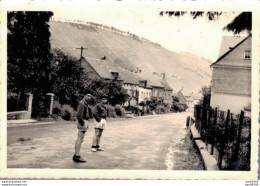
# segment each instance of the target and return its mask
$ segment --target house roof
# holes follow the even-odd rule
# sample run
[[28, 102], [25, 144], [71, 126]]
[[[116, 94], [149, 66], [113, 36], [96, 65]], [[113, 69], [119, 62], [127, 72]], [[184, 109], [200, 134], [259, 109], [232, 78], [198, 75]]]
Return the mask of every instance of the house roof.
[[251, 104], [250, 104], [245, 107], [244, 108], [245, 111], [251, 111]]
[[121, 77], [124, 82], [125, 83], [138, 85], [140, 83], [138, 82], [144, 79], [140, 77], [138, 73], [132, 72], [128, 70], [118, 67], [117, 66], [118, 73], [119, 71], [119, 76]]
[[234, 47], [239, 43], [247, 37], [243, 37], [227, 36], [223, 36], [220, 49], [219, 52], [218, 58], [219, 58], [229, 51], [230, 49]]
[[[105, 79], [113, 79], [113, 77], [111, 73], [113, 70], [112, 66], [104, 60], [93, 59], [89, 58], [84, 58], [93, 68], [97, 73], [99, 76]], [[85, 68], [86, 68], [86, 65], [83, 61], [82, 63], [82, 67]]]
[[[123, 82], [125, 83], [134, 84], [138, 85], [140, 80], [144, 80], [137, 74], [139, 73], [132, 72], [128, 70], [124, 69], [120, 67], [112, 66], [108, 61], [104, 60], [95, 59], [86, 57], [86, 59], [85, 60], [90, 64], [100, 77], [104, 78], [105, 79], [113, 79], [113, 74], [112, 76], [111, 72], [118, 72], [119, 74], [119, 78], [117, 79], [125, 81]], [[83, 68], [84, 66], [84, 61], [82, 64]]]
[[161, 82], [165, 89], [167, 90], [171, 90], [172, 91], [173, 90], [170, 86], [167, 81], [163, 80], [161, 81], [163, 82]]
[[[229, 50], [221, 56], [218, 58], [216, 62], [211, 64], [210, 66], [214, 66], [216, 64], [224, 58], [230, 53], [243, 43], [245, 41], [252, 36], [251, 35], [250, 33], [249, 35], [233, 47], [229, 48]], [[224, 47], [223, 52], [225, 50], [226, 46], [223, 46]], [[226, 43], [224, 41], [223, 45]]]
[[186, 99], [182, 93], [180, 89], [177, 93], [175, 93], [173, 94], [179, 98], [179, 103], [184, 104], [186, 104], [187, 100]]

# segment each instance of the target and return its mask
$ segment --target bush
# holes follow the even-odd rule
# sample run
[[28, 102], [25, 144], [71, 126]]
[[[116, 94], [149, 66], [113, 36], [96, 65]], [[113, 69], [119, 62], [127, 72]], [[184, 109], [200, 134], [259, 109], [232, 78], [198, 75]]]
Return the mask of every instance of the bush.
[[138, 114], [142, 111], [138, 108], [140, 107], [134, 106], [127, 106], [126, 109], [128, 111], [130, 111], [134, 114]]
[[116, 116], [115, 112], [115, 108], [113, 106], [109, 105], [107, 105], [107, 112], [108, 110], [107, 116], [110, 117], [115, 117]]
[[118, 105], [116, 105], [115, 108], [115, 114], [120, 117], [125, 117], [125, 110], [122, 106]]
[[76, 112], [70, 105], [64, 104], [66, 105], [61, 105], [57, 102], [55, 100], [53, 108], [53, 114], [56, 115], [60, 116], [63, 119], [68, 121], [71, 120], [75, 121], [76, 119]]
[[161, 106], [157, 106], [155, 110], [155, 113], [160, 114], [166, 113], [166, 108], [164, 106], [160, 105]]
[[187, 111], [185, 110], [188, 108], [187, 104], [183, 104], [176, 102], [174, 102], [171, 108], [171, 110], [179, 112]]
[[60, 102], [54, 101], [53, 106], [53, 112], [52, 113], [56, 115], [59, 115], [60, 117], [61, 113], [61, 108], [62, 106], [58, 103]]

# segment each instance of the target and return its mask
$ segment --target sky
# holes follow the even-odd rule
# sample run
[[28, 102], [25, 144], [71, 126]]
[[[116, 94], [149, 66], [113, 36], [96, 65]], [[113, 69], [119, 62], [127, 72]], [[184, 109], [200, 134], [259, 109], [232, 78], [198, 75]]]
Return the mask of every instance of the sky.
[[117, 4], [113, 5], [109, 4], [101, 4], [93, 3], [77, 4], [73, 5], [64, 3], [61, 7], [53, 9], [55, 20], [60, 19], [80, 20], [84, 21], [97, 23], [117, 28], [118, 29], [129, 32], [148, 39], [153, 42], [158, 43], [163, 47], [172, 51], [180, 53], [190, 53], [204, 58], [214, 62], [217, 60], [223, 34], [226, 35], [233, 35], [223, 31], [223, 27], [232, 21], [239, 12], [226, 12], [218, 19], [214, 21], [210, 21], [205, 17], [194, 19], [187, 14], [179, 18], [175, 17], [169, 17], [168, 15], [160, 16], [159, 13], [163, 10], [174, 10], [170, 7], [163, 7], [150, 4], [142, 4], [138, 5], [134, 4]]

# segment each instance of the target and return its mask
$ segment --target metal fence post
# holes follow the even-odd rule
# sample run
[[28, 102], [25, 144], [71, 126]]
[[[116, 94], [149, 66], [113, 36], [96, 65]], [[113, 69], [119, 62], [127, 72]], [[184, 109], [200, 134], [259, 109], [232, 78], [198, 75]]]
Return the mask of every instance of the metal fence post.
[[215, 140], [215, 134], [217, 119], [217, 113], [218, 111], [216, 106], [214, 114], [214, 120], [212, 128], [213, 130], [212, 139], [211, 154], [212, 156], [214, 152]]
[[224, 153], [225, 144], [227, 141], [227, 127], [229, 120], [230, 114], [230, 110], [227, 111], [227, 116], [225, 122], [225, 128], [223, 136], [221, 139], [220, 149], [218, 161], [218, 165], [221, 170], [222, 168], [223, 155]]
[[236, 162], [234, 169], [234, 170], [238, 170], [239, 166], [237, 160], [238, 162], [239, 156], [240, 143], [241, 139], [241, 133], [244, 117], [244, 113], [242, 110], [240, 116], [239, 121], [239, 125], [238, 132], [237, 141], [235, 147], [234, 153], [233, 154], [233, 158], [234, 162]]
[[207, 125], [206, 138], [206, 142], [205, 140], [207, 149], [208, 147], [208, 142], [209, 140], [208, 139], [210, 135], [209, 136], [211, 125], [211, 120], [210, 122], [211, 118], [211, 110], [209, 107], [207, 114]]

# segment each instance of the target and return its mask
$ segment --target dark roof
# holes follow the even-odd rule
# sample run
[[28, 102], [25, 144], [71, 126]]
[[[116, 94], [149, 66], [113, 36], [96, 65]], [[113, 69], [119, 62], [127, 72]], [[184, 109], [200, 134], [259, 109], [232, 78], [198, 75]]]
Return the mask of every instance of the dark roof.
[[251, 35], [250, 33], [246, 38], [241, 41], [236, 45], [230, 49], [224, 54], [220, 57], [218, 58], [216, 62], [211, 64], [210, 66], [212, 66], [219, 62], [220, 61], [224, 58], [231, 52], [235, 49], [245, 41], [252, 36]]
[[186, 104], [187, 100], [186, 99], [182, 93], [180, 89], [177, 93], [175, 93], [179, 99], [179, 103], [184, 104]]
[[117, 68], [117, 69], [119, 73], [120, 78], [124, 81], [124, 83], [139, 85], [139, 81], [143, 80], [144, 79], [140, 77], [138, 73], [132, 72], [128, 70], [118, 67]]
[[[104, 78], [105, 79], [113, 79], [113, 77], [111, 73], [113, 70], [113, 69], [109, 63], [106, 62], [108, 61], [102, 60], [87, 58], [85, 58], [86, 61], [90, 64], [100, 77]], [[83, 69], [85, 65], [83, 61], [82, 64]]]

